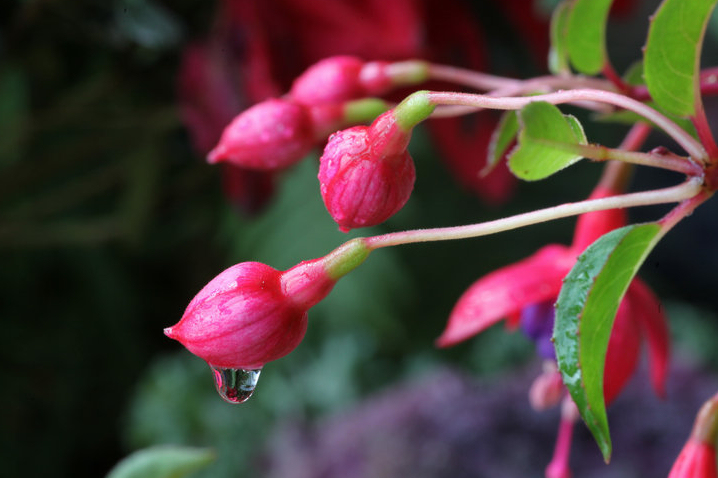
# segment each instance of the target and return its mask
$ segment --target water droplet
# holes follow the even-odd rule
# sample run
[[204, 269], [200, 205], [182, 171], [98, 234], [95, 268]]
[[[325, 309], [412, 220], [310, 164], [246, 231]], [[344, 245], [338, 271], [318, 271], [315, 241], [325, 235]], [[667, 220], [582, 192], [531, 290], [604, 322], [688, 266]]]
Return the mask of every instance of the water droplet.
[[225, 368], [211, 366], [214, 378], [216, 389], [219, 394], [226, 402], [234, 404], [243, 403], [251, 397], [256, 387], [261, 369], [250, 370]]

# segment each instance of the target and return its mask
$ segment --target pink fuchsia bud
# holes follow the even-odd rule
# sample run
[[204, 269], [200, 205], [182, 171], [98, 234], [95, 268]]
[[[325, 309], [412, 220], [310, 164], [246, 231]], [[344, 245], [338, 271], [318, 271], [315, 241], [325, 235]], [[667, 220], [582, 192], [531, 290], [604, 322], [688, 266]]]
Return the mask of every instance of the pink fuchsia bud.
[[338, 279], [361, 263], [370, 252], [362, 239], [353, 239], [322, 258], [303, 262], [286, 271], [279, 271], [267, 265], [256, 262], [247, 262], [234, 265], [221, 273], [211, 281], [193, 298], [180, 321], [164, 331], [167, 336], [181, 342], [188, 350], [206, 361], [213, 367], [252, 370], [261, 369], [265, 363], [285, 356], [301, 342], [307, 328], [307, 311], [329, 293]]
[[691, 435], [681, 451], [670, 472], [668, 478], [718, 478], [716, 459], [716, 445], [718, 445], [718, 394], [717, 394], [703, 405], [696, 418]]
[[398, 63], [376, 62], [365, 62], [357, 57], [349, 56], [334, 56], [320, 61], [309, 68], [295, 80], [289, 93], [290, 97], [295, 101], [308, 105], [317, 105], [329, 103], [341, 103], [352, 99], [369, 96], [379, 96], [388, 91], [391, 87], [402, 84], [411, 84], [426, 80], [428, 73], [428, 68], [425, 62], [415, 61]]
[[373, 98], [367, 98], [348, 102], [308, 106], [285, 99], [270, 99], [251, 107], [236, 117], [225, 129], [218, 144], [208, 155], [208, 162], [213, 163], [225, 161], [239, 167], [252, 170], [274, 171], [291, 166], [305, 157], [315, 144], [340, 127], [372, 120], [387, 109], [387, 105], [384, 101]]
[[548, 360], [544, 362], [544, 370], [534, 381], [529, 390], [529, 402], [532, 408], [537, 411], [541, 411], [546, 410], [558, 404], [565, 395], [565, 390], [561, 376], [557, 369], [554, 361]]
[[415, 180], [415, 170], [413, 161], [406, 148], [410, 134], [397, 130], [395, 122], [385, 120], [392, 117], [393, 111], [383, 114], [379, 124], [395, 123], [387, 129], [382, 130], [359, 126], [335, 133], [330, 137], [320, 161], [319, 175], [320, 190], [325, 206], [342, 231], [346, 232], [353, 228], [372, 226], [383, 222], [401, 209], [410, 197]]
[[315, 141], [312, 117], [306, 106], [282, 99], [269, 99], [246, 110], [236, 117], [225, 129], [218, 144], [209, 154], [207, 159], [210, 164], [225, 161], [244, 168], [262, 170], [274, 170], [287, 167], [297, 162], [311, 150]]
[[434, 107], [426, 101], [428, 97], [421, 91], [412, 95], [394, 109], [382, 114], [368, 127], [360, 126], [337, 132], [330, 137], [320, 161], [319, 175], [320, 190], [325, 206], [341, 230], [346, 232], [353, 228], [373, 226], [382, 223], [401, 209], [410, 197], [415, 179], [414, 163], [407, 149], [413, 127], [428, 116]]

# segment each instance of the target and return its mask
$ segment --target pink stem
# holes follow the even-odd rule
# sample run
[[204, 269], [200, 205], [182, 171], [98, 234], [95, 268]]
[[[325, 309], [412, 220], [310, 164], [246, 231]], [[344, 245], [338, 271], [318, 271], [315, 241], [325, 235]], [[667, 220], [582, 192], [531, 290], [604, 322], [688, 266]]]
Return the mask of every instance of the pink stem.
[[603, 75], [622, 93], [627, 94], [630, 90], [630, 86], [624, 82], [622, 78], [616, 72], [611, 63], [606, 62], [602, 71]]
[[379, 248], [412, 243], [462, 239], [483, 236], [560, 218], [572, 216], [594, 211], [683, 201], [696, 195], [702, 190], [702, 178], [693, 178], [677, 186], [657, 190], [619, 195], [564, 204], [482, 223], [460, 226], [442, 228], [409, 230], [365, 238], [365, 245], [372, 250]]
[[570, 407], [575, 407], [572, 402], [568, 405], [565, 401], [562, 407], [562, 414], [559, 426], [557, 438], [553, 456], [545, 471], [546, 478], [569, 478], [571, 475], [569, 464], [569, 459], [574, 425], [576, 417], [574, 413], [565, 411]]

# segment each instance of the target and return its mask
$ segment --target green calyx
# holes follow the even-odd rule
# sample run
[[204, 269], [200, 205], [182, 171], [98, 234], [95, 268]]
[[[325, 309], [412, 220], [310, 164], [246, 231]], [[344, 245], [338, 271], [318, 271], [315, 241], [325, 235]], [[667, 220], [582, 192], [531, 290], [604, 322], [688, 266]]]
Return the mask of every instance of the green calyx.
[[393, 63], [390, 67], [390, 74], [393, 84], [398, 85], [405, 85], [421, 83], [427, 81], [429, 78], [429, 65], [427, 62], [419, 60], [408, 60], [408, 61]]
[[425, 90], [421, 90], [411, 94], [395, 107], [394, 112], [394, 116], [397, 125], [403, 132], [409, 132], [415, 126], [422, 121], [428, 118], [435, 109], [435, 105], [430, 102], [429, 91]]
[[718, 393], [702, 406], [695, 421], [692, 433], [693, 438], [703, 443], [714, 446], [718, 446]]
[[349, 124], [363, 123], [374, 120], [375, 118], [389, 109], [388, 103], [381, 99], [377, 98], [366, 98], [347, 102], [344, 106], [344, 120]]
[[363, 238], [355, 238], [343, 244], [324, 257], [323, 263], [326, 274], [333, 280], [337, 280], [351, 271], [361, 264], [368, 256], [371, 250], [367, 245]]

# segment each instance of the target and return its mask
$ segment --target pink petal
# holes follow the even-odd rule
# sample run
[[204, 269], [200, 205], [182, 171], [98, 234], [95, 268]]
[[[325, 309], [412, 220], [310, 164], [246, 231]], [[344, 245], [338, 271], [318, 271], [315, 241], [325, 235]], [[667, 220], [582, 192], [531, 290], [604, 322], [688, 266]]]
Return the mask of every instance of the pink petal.
[[502, 319], [516, 313], [527, 305], [555, 298], [560, 290], [563, 278], [573, 265], [575, 258], [565, 246], [557, 245], [549, 245], [542, 248], [532, 256], [519, 262], [490, 273], [477, 281], [460, 297], [451, 314], [446, 328], [436, 342], [439, 347], [449, 346], [473, 336]]
[[634, 318], [647, 338], [649, 351], [651, 380], [656, 394], [660, 397], [665, 397], [665, 383], [668, 370], [668, 365], [670, 353], [669, 336], [667, 321], [658, 299], [648, 286], [644, 282], [637, 278], [630, 285], [627, 294], [631, 303], [631, 310]]

